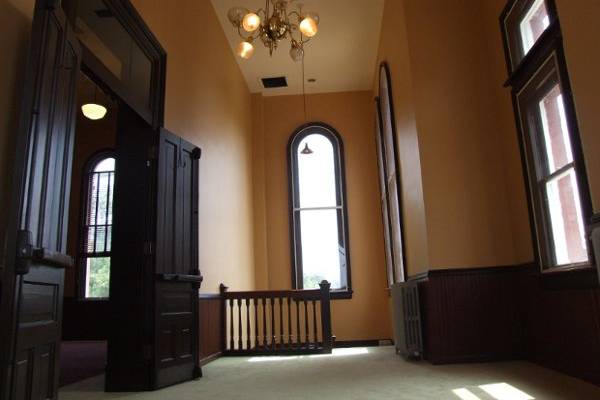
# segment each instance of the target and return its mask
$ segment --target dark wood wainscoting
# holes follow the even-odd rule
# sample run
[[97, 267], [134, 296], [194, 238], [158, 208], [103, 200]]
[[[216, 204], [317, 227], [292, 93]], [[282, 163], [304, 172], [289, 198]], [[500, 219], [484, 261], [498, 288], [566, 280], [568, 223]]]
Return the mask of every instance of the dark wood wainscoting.
[[200, 362], [203, 365], [219, 357], [223, 351], [222, 342], [221, 338], [223, 337], [222, 330], [222, 312], [221, 308], [222, 300], [219, 294], [201, 294], [199, 298], [199, 318]]
[[418, 278], [422, 311], [424, 346], [424, 357], [434, 364], [513, 359], [522, 357], [524, 349], [524, 314], [520, 309], [523, 302], [523, 279], [519, 279], [519, 275], [524, 274], [527, 269], [522, 267], [496, 267], [486, 268], [451, 270], [433, 270]]
[[419, 281], [424, 341], [424, 357], [434, 364], [517, 359], [529, 360], [596, 384], [600, 384], [600, 291], [597, 277], [591, 270], [554, 276], [541, 275], [534, 264], [517, 266], [447, 270], [433, 270], [410, 279]]
[[540, 277], [536, 275], [529, 276], [526, 287], [528, 291], [527, 312], [527, 339], [528, 359], [545, 366], [588, 381], [600, 386], [600, 289], [587, 287], [581, 288], [574, 288], [569, 284], [571, 280], [583, 280], [596, 283], [598, 279], [595, 271], [577, 273], [581, 277], [576, 279], [565, 276], [566, 287], [555, 287], [555, 277]]
[[63, 303], [63, 319], [62, 338], [69, 341], [74, 340], [78, 341], [85, 340], [107, 340], [108, 336], [108, 330], [112, 322], [110, 313], [108, 300], [80, 300], [76, 298], [66, 297]]

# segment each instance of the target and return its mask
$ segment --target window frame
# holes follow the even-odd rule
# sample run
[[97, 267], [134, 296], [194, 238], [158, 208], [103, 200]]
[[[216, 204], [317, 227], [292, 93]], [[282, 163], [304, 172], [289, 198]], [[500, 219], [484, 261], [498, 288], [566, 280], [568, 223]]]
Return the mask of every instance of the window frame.
[[351, 274], [351, 258], [349, 236], [345, 169], [344, 146], [340, 134], [330, 125], [320, 122], [311, 122], [301, 126], [294, 131], [289, 140], [287, 149], [288, 157], [289, 205], [290, 240], [291, 253], [292, 285], [294, 289], [303, 290], [302, 242], [301, 237], [301, 224], [297, 215], [301, 210], [297, 205], [299, 201], [299, 177], [297, 153], [301, 142], [306, 137], [313, 134], [319, 134], [327, 138], [333, 146], [336, 187], [336, 192], [340, 202], [338, 215], [342, 219], [337, 223], [343, 227], [337, 231], [342, 236], [345, 250], [346, 264], [346, 289], [338, 290], [331, 290], [331, 299], [351, 299], [353, 294]]
[[[550, 24], [525, 56], [513, 67], [509, 32], [511, 28], [506, 23], [507, 17], [512, 10], [519, 10], [521, 16], [526, 14], [529, 5], [533, 4], [535, 0], [510, 0], [499, 19], [504, 45], [509, 77], [504, 87], [510, 87], [516, 123], [529, 211], [531, 235], [535, 260], [538, 264], [542, 274], [565, 272], [591, 268], [593, 261], [592, 246], [589, 233], [589, 226], [593, 213], [586, 169], [574, 102], [562, 42], [562, 36], [554, 0], [545, 0], [550, 19]], [[554, 240], [551, 233], [551, 220], [545, 205], [546, 194], [542, 187], [545, 182], [571, 168], [575, 171], [588, 255], [588, 262], [554, 265]], [[553, 173], [549, 173], [546, 157], [545, 145], [540, 142], [539, 116], [536, 120], [538, 125], [532, 129], [528, 113], [531, 100], [539, 98], [539, 93], [547, 93], [547, 89], [555, 85], [560, 85], [573, 160]]]
[[[88, 258], [107, 257], [112, 257], [112, 244], [111, 251], [107, 251], [99, 253], [95, 253], [90, 257], [89, 253], [83, 250], [87, 242], [87, 238], [88, 232], [86, 228], [87, 224], [87, 217], [90, 200], [89, 198], [90, 194], [90, 175], [94, 173], [94, 169], [103, 161], [109, 158], [115, 158], [115, 167], [114, 178], [116, 178], [116, 151], [113, 149], [102, 149], [90, 156], [84, 165], [81, 184], [80, 215], [79, 231], [77, 245], [76, 263], [78, 270], [78, 296], [80, 300], [87, 301], [104, 301], [109, 300], [109, 297], [86, 297], [86, 290], [87, 267], [86, 262]], [[113, 190], [113, 209], [114, 207], [114, 188]], [[114, 222], [110, 226], [114, 226]]]
[[[377, 150], [382, 152], [382, 163], [379, 167], [385, 168], [380, 172], [380, 179], [383, 171], [384, 188], [380, 183], [381, 197], [385, 197], [389, 230], [389, 238], [384, 238], [384, 246], [389, 244], [390, 248], [385, 251], [390, 253], [392, 267], [390, 272], [386, 259], [386, 271], [389, 289], [393, 284], [405, 282], [408, 278], [407, 265], [407, 258], [405, 244], [404, 210], [402, 194], [401, 167], [398, 151], [398, 143], [395, 118], [391, 76], [389, 65], [384, 61], [379, 64], [378, 81], [378, 96], [376, 100], [377, 107], [376, 118], [376, 132], [380, 137], [380, 146]], [[394, 221], [391, 198], [395, 194], [397, 198], [398, 214], [398, 220]], [[387, 135], [386, 128], [389, 124], [391, 141], [386, 140]], [[393, 166], [394, 174], [390, 175], [389, 166]], [[383, 95], [386, 99], [387, 109], [384, 109]], [[382, 215], [385, 220], [385, 214], [382, 203]], [[394, 230], [394, 224], [397, 224], [397, 235]], [[390, 188], [392, 182], [395, 186], [395, 190]], [[384, 236], [387, 233], [384, 227]], [[385, 121], [386, 116], [390, 121]]]

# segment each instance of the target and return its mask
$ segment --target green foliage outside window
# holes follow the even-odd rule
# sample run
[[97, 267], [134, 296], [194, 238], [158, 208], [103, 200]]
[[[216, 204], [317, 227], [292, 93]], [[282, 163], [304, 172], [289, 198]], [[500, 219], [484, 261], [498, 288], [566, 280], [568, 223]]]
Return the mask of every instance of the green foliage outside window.
[[306, 275], [305, 273], [304, 277], [303, 286], [304, 289], [316, 289], [320, 288], [319, 284], [326, 279], [322, 276], [318, 275]]
[[100, 257], [98, 258], [90, 258], [87, 260], [88, 266], [88, 285], [86, 297], [93, 298], [108, 298], [109, 296], [110, 263], [110, 257]]

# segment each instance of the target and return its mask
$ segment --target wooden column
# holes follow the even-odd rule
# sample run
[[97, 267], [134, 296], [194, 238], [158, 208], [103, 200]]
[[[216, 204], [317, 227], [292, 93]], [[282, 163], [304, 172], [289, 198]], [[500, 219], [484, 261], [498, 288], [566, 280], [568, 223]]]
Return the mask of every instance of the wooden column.
[[330, 298], [330, 283], [324, 279], [319, 285], [321, 292], [321, 317], [323, 341], [323, 348], [325, 352], [331, 353], [333, 347], [332, 332], [331, 321]]
[[228, 289], [222, 282], [219, 288], [221, 299], [221, 330], [220, 334], [221, 340], [221, 351], [224, 352], [227, 348], [226, 344], [227, 336], [226, 332], [227, 322], [227, 311], [226, 313], [227, 305], [227, 300], [225, 299], [225, 295]]

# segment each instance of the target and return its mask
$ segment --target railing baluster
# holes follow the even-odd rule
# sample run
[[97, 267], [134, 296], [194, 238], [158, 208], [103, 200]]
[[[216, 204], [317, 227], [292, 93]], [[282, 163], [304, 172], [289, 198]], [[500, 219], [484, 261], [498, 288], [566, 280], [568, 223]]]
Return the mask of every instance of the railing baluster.
[[317, 319], [316, 317], [317, 313], [317, 309], [316, 302], [313, 298], [312, 302], [313, 308], [313, 329], [314, 333], [313, 338], [315, 346], [316, 347], [318, 347], [318, 343], [317, 330], [318, 332], [317, 325]]
[[279, 297], [280, 325], [280, 338], [279, 347], [282, 348], [284, 344], [284, 340], [283, 321], [283, 298]]
[[308, 308], [307, 301], [303, 299], [305, 314], [305, 343], [308, 348], [309, 338], [309, 321]]
[[291, 323], [292, 319], [291, 308], [291, 297], [288, 296], [286, 299], [287, 299], [288, 320], [288, 340], [287, 347], [290, 348], [292, 347], [292, 327]]
[[299, 299], [295, 299], [296, 305], [296, 319], [297, 319], [296, 341], [297, 347], [299, 348], [301, 347], [300, 340], [301, 340], [300, 333], [300, 312]]
[[247, 328], [246, 335], [246, 345], [247, 350], [251, 350], [251, 336], [250, 315], [250, 305], [249, 307], [250, 298], [246, 298], [248, 299], [245, 299], [246, 307], [246, 330]]
[[276, 338], [275, 327], [275, 315], [274, 298], [270, 296], [271, 317], [271, 330], [270, 334], [271, 342], [271, 347], [274, 351], [276, 349], [275, 338]]
[[253, 300], [254, 306], [255, 326], [254, 346], [255, 349], [258, 348], [258, 335], [259, 331], [258, 316], [258, 300], [259, 299], [255, 298]]
[[262, 347], [266, 349], [267, 345], [267, 335], [266, 316], [266, 298], [262, 297], [263, 321], [263, 328], [262, 343]]
[[238, 349], [242, 350], [243, 348], [243, 338], [242, 340], [243, 335], [242, 316], [242, 300], [238, 298], [237, 305], [238, 303]]
[[235, 343], [234, 338], [234, 306], [233, 299], [230, 299], [229, 303], [230, 307], [230, 350], [234, 350]]

